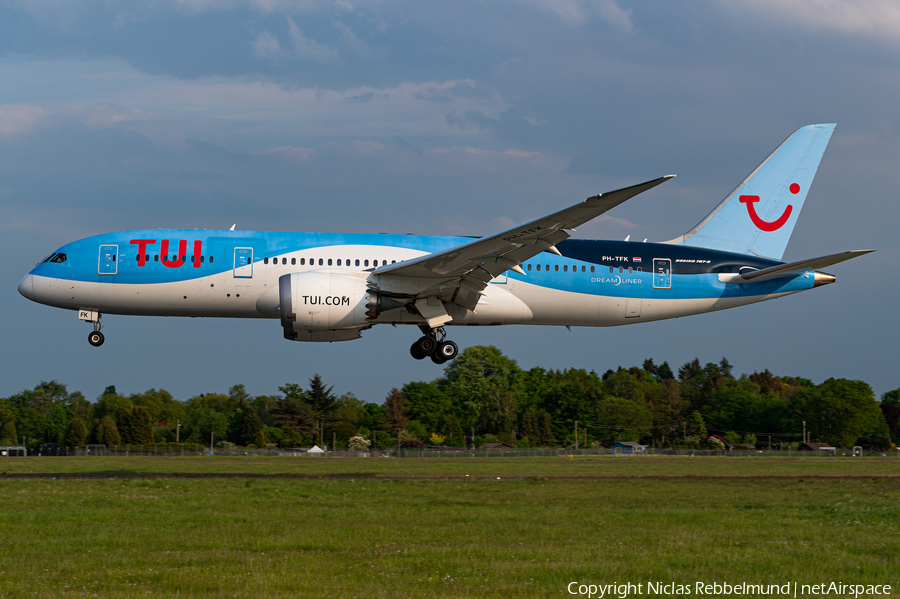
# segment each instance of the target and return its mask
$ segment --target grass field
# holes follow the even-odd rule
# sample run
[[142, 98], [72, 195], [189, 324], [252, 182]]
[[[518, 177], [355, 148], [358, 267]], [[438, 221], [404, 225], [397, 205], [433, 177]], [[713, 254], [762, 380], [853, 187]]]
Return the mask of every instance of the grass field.
[[407, 459], [199, 458], [9, 458], [0, 463], [0, 533], [7, 547], [0, 558], [0, 597], [567, 597], [570, 581], [590, 584], [670, 582], [693, 585], [696, 581], [762, 584], [817, 583], [890, 584], [900, 597], [900, 461], [894, 459], [634, 458]]

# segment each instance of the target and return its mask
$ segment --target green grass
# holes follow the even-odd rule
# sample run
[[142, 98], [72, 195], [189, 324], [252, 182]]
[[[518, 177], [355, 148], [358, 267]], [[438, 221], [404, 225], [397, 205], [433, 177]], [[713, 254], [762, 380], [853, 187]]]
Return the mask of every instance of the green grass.
[[561, 597], [570, 581], [595, 583], [663, 581], [694, 585], [694, 581], [815, 584], [832, 580], [856, 584], [891, 584], [896, 597], [900, 582], [900, 462], [889, 459], [562, 458], [410, 460], [270, 458], [26, 458], [0, 462], [1, 530], [7, 545], [0, 560], [0, 597]]

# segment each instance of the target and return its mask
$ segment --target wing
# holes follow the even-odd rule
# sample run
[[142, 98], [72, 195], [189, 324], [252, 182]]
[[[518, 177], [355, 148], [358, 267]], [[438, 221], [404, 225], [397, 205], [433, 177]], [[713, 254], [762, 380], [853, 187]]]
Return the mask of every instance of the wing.
[[474, 309], [480, 295], [490, 280], [510, 269], [521, 272], [521, 263], [544, 251], [559, 253], [554, 246], [571, 235], [567, 232], [593, 219], [631, 198], [660, 184], [676, 175], [669, 175], [648, 182], [591, 197], [580, 203], [526, 223], [449, 249], [376, 269], [371, 278], [381, 292], [398, 297], [417, 299], [433, 296], [456, 303], [468, 309]]

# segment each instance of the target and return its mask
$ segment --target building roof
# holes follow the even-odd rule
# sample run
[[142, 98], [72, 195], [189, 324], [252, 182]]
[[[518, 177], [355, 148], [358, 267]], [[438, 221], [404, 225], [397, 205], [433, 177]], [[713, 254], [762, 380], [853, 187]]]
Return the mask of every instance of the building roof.
[[799, 446], [800, 450], [811, 450], [815, 451], [820, 450], [827, 450], [830, 451], [836, 448], [826, 443], [804, 443]]
[[481, 449], [513, 449], [513, 447], [505, 443], [501, 442], [488, 442], [490, 443], [485, 443], [480, 446]]
[[633, 442], [616, 442], [613, 446], [613, 447], [617, 446], [621, 446], [637, 448], [645, 448], [648, 446]]

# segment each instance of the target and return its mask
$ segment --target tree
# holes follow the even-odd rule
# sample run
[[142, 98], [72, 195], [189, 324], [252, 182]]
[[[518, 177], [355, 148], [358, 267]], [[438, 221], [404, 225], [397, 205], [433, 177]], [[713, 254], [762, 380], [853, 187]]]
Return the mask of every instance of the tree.
[[495, 346], [470, 346], [461, 352], [457, 358], [445, 369], [445, 377], [438, 380], [438, 386], [450, 399], [455, 413], [467, 432], [474, 426], [498, 421], [498, 415], [492, 412], [498, 407], [503, 411], [510, 405], [504, 392], [511, 392], [514, 398], [517, 391], [517, 377], [521, 374], [521, 370], [514, 360], [506, 357]]
[[687, 428], [686, 432], [687, 436], [699, 439], [707, 436], [707, 431], [704, 419], [698, 410], [694, 410], [686, 424]]
[[226, 432], [228, 424], [228, 419], [224, 413], [215, 410], [211, 408], [204, 407], [194, 409], [189, 411], [184, 424], [184, 439], [190, 442], [195, 443], [206, 444], [210, 442], [211, 435], [218, 436], [224, 436]]
[[88, 432], [87, 428], [81, 418], [76, 417], [71, 420], [64, 433], [64, 447], [82, 447], [85, 443]]
[[187, 408], [182, 402], [175, 400], [169, 392], [163, 389], [159, 389], [151, 388], [143, 393], [130, 395], [129, 398], [134, 406], [142, 406], [147, 409], [151, 416], [151, 420], [154, 424], [159, 423], [173, 424], [179, 420], [185, 420], [187, 413]]
[[852, 447], [858, 438], [874, 436], [889, 437], [889, 430], [883, 414], [876, 401], [870, 386], [866, 382], [830, 378], [817, 387], [803, 392], [792, 402], [793, 422], [794, 430], [799, 430], [802, 425], [800, 420], [806, 421], [811, 438], [832, 444], [836, 447]]
[[367, 451], [371, 443], [370, 441], [360, 436], [355, 436], [350, 438], [348, 442], [349, 448], [353, 451]]
[[107, 393], [105, 392], [93, 406], [91, 413], [93, 420], [101, 420], [106, 416], [111, 416], [114, 420], [118, 421], [123, 412], [133, 409], [134, 405], [130, 399], [121, 396], [114, 393]]
[[96, 429], [95, 436], [98, 443], [111, 447], [121, 445], [121, 439], [115, 422], [112, 417], [107, 415], [101, 419]]
[[[307, 404], [311, 408], [316, 419], [316, 429], [321, 432], [325, 423], [331, 420], [337, 407], [337, 398], [332, 392], [334, 386], [326, 388], [319, 374], [315, 374], [313, 378], [309, 380], [310, 385], [308, 390], [305, 394], [305, 400]], [[320, 443], [322, 443], [322, 436], [320, 432]]]
[[14, 421], [10, 419], [5, 422], [0, 429], [0, 443], [7, 445], [11, 445], [18, 444], [19, 442]]
[[118, 426], [122, 443], [128, 445], [148, 445], [153, 443], [153, 426], [152, 417], [149, 411], [143, 406], [136, 406], [132, 410], [128, 410], [122, 413], [120, 417]]
[[405, 395], [396, 388], [393, 388], [387, 396], [383, 405], [385, 416], [385, 425], [387, 429], [396, 435], [402, 429], [406, 428], [409, 422], [409, 417], [408, 412], [405, 407], [406, 399]]
[[247, 404], [243, 404], [240, 410], [242, 415], [240, 425], [239, 441], [235, 441], [238, 445], [247, 446], [254, 444], [258, 446], [265, 447], [265, 439], [263, 435], [262, 445], [258, 445], [259, 435], [263, 430], [264, 426], [258, 415], [257, 411]]
[[314, 421], [315, 417], [310, 407], [293, 396], [282, 398], [275, 409], [272, 413], [276, 426], [288, 432], [291, 436], [312, 434], [316, 431]]
[[630, 441], [638, 441], [642, 435], [647, 433], [652, 422], [650, 411], [646, 406], [631, 400], [614, 397], [607, 397], [598, 404], [595, 413], [595, 420], [598, 426], [592, 430], [596, 437], [607, 445], [611, 445], [619, 440]]
[[[255, 437], [253, 444], [258, 448], [263, 448], [263, 449], [267, 447], [267, 441], [264, 428], [260, 428]], [[259, 417], [257, 413], [257, 420]]]

